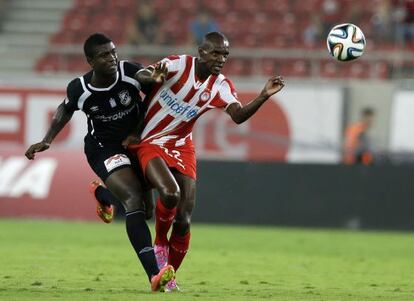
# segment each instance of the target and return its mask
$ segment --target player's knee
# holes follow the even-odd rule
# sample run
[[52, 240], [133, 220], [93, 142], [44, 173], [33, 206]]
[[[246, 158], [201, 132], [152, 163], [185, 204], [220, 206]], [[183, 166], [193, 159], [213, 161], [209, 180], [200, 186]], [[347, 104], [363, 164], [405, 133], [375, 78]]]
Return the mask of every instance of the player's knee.
[[174, 226], [175, 230], [178, 234], [183, 236], [190, 231], [191, 217], [192, 216], [188, 214], [187, 216], [187, 214], [183, 216], [176, 216], [175, 223], [174, 221]]
[[165, 187], [159, 191], [161, 199], [162, 200], [164, 205], [168, 208], [172, 208], [176, 206], [178, 203], [179, 202], [181, 193], [179, 187], [172, 189]]
[[123, 205], [126, 212], [130, 212], [140, 210], [144, 210], [145, 208], [143, 201], [143, 199], [138, 196], [133, 194], [129, 194], [127, 197], [122, 200], [121, 201]]

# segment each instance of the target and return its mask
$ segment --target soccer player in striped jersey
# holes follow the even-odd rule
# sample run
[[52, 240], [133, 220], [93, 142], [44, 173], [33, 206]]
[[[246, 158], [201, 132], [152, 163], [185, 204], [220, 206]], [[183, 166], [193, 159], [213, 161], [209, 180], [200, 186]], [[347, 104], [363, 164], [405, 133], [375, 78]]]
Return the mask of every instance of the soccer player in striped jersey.
[[[138, 72], [136, 77], [140, 83], [152, 84], [152, 90], [146, 97], [145, 102], [148, 107], [144, 120], [144, 126], [140, 143], [130, 145], [130, 150], [137, 153], [143, 171], [148, 181], [158, 190], [160, 197], [157, 201], [155, 213], [156, 219], [156, 226], [155, 251], [159, 267], [171, 264], [176, 271], [180, 266], [189, 248], [191, 215], [195, 204], [196, 186], [196, 161], [194, 147], [192, 140], [192, 129], [195, 122], [201, 115], [211, 109], [218, 108], [226, 112], [236, 124], [240, 124], [248, 119], [274, 94], [280, 91], [284, 86], [284, 80], [279, 76], [275, 76], [269, 79], [260, 93], [256, 98], [243, 107], [238, 100], [236, 92], [232, 82], [220, 73], [229, 56], [229, 41], [222, 33], [213, 32], [206, 35], [198, 49], [198, 58], [187, 55], [169, 56], [158, 63]], [[179, 290], [174, 278], [167, 285], [166, 290]], [[172, 231], [169, 239], [167, 233], [172, 225]]]

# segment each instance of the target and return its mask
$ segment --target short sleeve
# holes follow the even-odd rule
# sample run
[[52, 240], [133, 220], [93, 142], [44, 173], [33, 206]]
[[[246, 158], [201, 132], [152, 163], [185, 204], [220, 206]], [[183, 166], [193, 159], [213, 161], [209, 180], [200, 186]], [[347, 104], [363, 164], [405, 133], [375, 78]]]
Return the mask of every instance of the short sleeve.
[[164, 58], [158, 62], [149, 66], [149, 67], [154, 68], [154, 66], [158, 63], [166, 63], [169, 75], [171, 73], [175, 73], [179, 70], [181, 57], [177, 55], [172, 55], [165, 58]]
[[213, 100], [211, 101], [210, 106], [217, 108], [227, 109], [228, 106], [233, 103], [240, 103], [238, 100], [237, 94], [234, 86], [232, 82], [228, 79], [224, 79], [221, 83], [217, 93]]
[[66, 97], [64, 101], [64, 105], [67, 110], [72, 112], [78, 110], [79, 110], [78, 103], [79, 98], [82, 93], [81, 92], [81, 84], [79, 78], [76, 78], [69, 83], [66, 90]]
[[143, 67], [141, 64], [129, 61], [123, 61], [121, 62], [123, 69], [123, 74], [128, 77], [134, 78], [136, 73], [140, 70], [144, 68]]

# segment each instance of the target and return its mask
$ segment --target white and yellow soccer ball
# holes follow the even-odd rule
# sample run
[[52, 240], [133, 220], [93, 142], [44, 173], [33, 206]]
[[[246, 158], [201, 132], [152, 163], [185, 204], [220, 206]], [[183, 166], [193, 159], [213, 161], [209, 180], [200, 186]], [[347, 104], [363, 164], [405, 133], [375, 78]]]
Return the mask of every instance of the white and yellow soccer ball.
[[327, 37], [327, 46], [330, 54], [336, 59], [340, 61], [348, 61], [356, 59], [362, 55], [364, 51], [366, 45], [366, 41], [363, 33], [361, 29], [357, 26], [353, 24], [349, 23], [345, 23], [334, 26], [329, 33]]

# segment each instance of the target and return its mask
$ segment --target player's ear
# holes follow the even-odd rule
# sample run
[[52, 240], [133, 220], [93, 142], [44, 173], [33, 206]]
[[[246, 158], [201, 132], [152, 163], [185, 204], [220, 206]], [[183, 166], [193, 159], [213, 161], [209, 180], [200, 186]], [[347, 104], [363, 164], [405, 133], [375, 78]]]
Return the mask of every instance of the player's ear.
[[198, 47], [198, 52], [200, 57], [201, 57], [205, 56], [208, 52], [204, 49], [202, 47]]
[[86, 59], [89, 65], [92, 67], [94, 66], [94, 61], [92, 57], [88, 56], [86, 56]]

